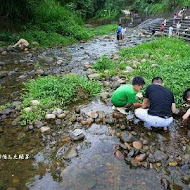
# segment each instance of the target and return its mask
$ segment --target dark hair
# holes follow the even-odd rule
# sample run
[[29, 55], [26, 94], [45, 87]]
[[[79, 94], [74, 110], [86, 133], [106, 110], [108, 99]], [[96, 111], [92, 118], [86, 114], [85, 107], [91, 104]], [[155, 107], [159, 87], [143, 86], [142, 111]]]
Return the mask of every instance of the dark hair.
[[121, 26], [121, 23], [118, 25]]
[[183, 93], [183, 97], [184, 101], [187, 101], [188, 98], [190, 98], [190, 88], [186, 89]]
[[152, 79], [152, 83], [157, 83], [162, 84], [163, 83], [163, 79], [160, 77], [155, 77]]
[[137, 76], [133, 78], [132, 81], [132, 85], [137, 85], [141, 86], [145, 84], [145, 83], [144, 79], [140, 76]]

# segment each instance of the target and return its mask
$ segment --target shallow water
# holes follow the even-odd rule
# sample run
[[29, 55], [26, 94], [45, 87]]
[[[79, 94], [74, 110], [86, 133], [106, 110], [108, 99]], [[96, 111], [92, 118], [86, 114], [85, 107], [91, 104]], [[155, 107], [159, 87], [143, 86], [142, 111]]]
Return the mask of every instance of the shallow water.
[[[51, 124], [51, 133], [41, 134], [38, 129], [30, 130], [22, 126], [11, 126], [14, 118], [5, 119], [0, 125], [4, 129], [0, 133], [0, 155], [6, 154], [12, 156], [12, 159], [0, 159], [0, 189], [6, 189], [10, 187], [17, 189], [29, 189], [34, 190], [39, 189], [45, 189], [49, 190], [53, 189], [62, 190], [76, 189], [77, 190], [102, 190], [106, 189], [123, 190], [125, 189], [130, 190], [161, 190], [160, 180], [162, 173], [152, 169], [138, 168], [134, 168], [123, 160], [118, 159], [114, 154], [116, 145], [120, 144], [120, 139], [115, 135], [119, 131], [118, 126], [112, 126], [93, 124], [88, 127], [74, 126], [71, 124], [61, 125]], [[37, 67], [58, 75], [70, 72], [84, 74], [83, 63], [88, 62], [94, 62], [96, 59], [104, 54], [111, 56], [118, 51], [119, 47], [115, 42], [115, 35], [110, 38], [98, 38], [83, 44], [83, 43], [70, 46], [66, 48], [57, 48], [37, 51], [32, 53], [32, 57], [28, 58], [28, 53], [23, 53], [4, 56], [0, 56], [0, 61], [8, 64], [1, 66], [1, 71], [16, 72], [0, 80], [1, 87], [0, 92], [0, 105], [4, 105], [15, 100], [19, 100], [24, 82], [32, 78], [38, 77], [31, 70]], [[183, 154], [183, 147], [188, 148], [187, 144], [181, 144], [181, 138], [188, 138], [187, 133], [187, 128], [179, 127], [180, 123], [176, 122], [171, 128], [170, 133], [148, 131], [139, 125], [135, 126], [131, 123], [122, 123], [122, 125], [130, 125], [137, 136], [144, 135], [143, 137], [149, 140], [153, 147], [158, 148], [161, 144], [169, 154], [175, 157]], [[111, 106], [106, 105], [98, 99], [95, 99], [88, 103], [80, 103], [82, 112], [87, 113], [90, 111], [103, 111], [109, 115], [113, 112]], [[185, 189], [190, 189], [185, 185], [181, 182], [181, 175], [189, 174], [189, 169], [183, 170], [178, 166], [174, 168], [169, 168], [170, 172], [170, 178]], [[71, 142], [68, 138], [69, 134], [76, 128], [80, 128], [85, 136], [85, 141]], [[40, 61], [39, 57], [43, 54], [52, 57], [56, 60], [62, 59], [64, 64], [60, 65], [55, 62], [52, 64], [46, 64]], [[62, 159], [71, 152], [72, 150], [76, 156], [70, 159]], [[17, 157], [23, 154], [25, 158], [28, 153], [30, 159], [14, 159], [15, 153]], [[25, 63], [16, 63], [23, 59], [27, 59]], [[134, 42], [126, 42], [129, 46], [134, 45]], [[135, 42], [140, 41], [136, 38]], [[19, 77], [23, 75], [27, 77]]]

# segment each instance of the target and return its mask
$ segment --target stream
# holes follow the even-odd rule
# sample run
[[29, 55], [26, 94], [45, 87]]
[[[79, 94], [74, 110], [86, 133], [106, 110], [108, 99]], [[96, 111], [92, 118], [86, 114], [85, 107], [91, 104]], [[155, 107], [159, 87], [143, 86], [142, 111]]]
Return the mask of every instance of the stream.
[[[44, 133], [39, 131], [40, 127], [40, 123], [36, 124], [35, 127], [22, 126], [18, 124], [22, 89], [26, 81], [40, 76], [55, 75], [62, 75], [68, 73], [75, 73], [83, 76], [87, 72], [91, 73], [85, 66], [93, 63], [103, 55], [115, 58], [120, 48], [133, 46], [144, 42], [153, 40], [152, 35], [141, 35], [136, 31], [130, 30], [125, 39], [121, 44], [117, 43], [114, 35], [109, 35], [98, 37], [85, 43], [80, 43], [65, 47], [31, 50], [23, 52], [9, 52], [5, 55], [0, 55], [0, 106], [6, 106], [8, 107], [0, 112], [0, 190], [23, 190], [27, 189], [34, 190], [110, 190], [158, 190], [163, 189], [161, 182], [161, 178], [167, 179], [170, 183], [170, 188], [176, 190], [182, 189], [186, 190], [190, 189], [189, 181], [190, 179], [190, 172], [189, 168], [190, 160], [190, 134], [187, 127], [181, 127], [180, 121], [176, 120], [169, 133], [153, 131], [149, 131], [139, 124], [134, 125], [133, 121], [126, 121], [125, 117], [113, 113], [112, 107], [109, 101], [104, 102], [100, 96], [95, 97], [93, 100], [80, 102], [68, 108], [65, 118], [43, 123], [45, 127], [49, 125], [50, 129]], [[133, 159], [139, 152], [131, 146], [132, 141], [139, 141], [143, 142], [143, 147], [140, 151], [141, 154], [146, 154], [147, 160], [142, 161], [140, 164]], [[109, 77], [108, 82], [116, 79]], [[78, 139], [73, 138], [72, 135], [76, 135]], [[134, 140], [128, 142], [129, 137]]]

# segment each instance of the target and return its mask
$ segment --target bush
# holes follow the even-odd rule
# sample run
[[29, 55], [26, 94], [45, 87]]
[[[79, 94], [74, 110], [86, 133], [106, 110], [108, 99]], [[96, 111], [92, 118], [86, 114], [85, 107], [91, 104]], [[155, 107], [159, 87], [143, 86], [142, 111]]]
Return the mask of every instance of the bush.
[[[23, 102], [21, 115], [22, 119], [22, 124], [26, 124], [33, 121], [37, 119], [42, 120], [47, 112], [51, 112], [54, 108], [58, 107], [62, 108], [69, 105], [74, 102], [84, 99], [84, 95], [88, 97], [92, 97], [101, 91], [101, 86], [98, 82], [92, 81], [88, 81], [86, 78], [76, 75], [69, 74], [62, 77], [54, 76], [41, 77], [35, 80], [30, 81], [25, 84], [25, 88], [26, 92], [23, 95]], [[25, 107], [31, 106], [31, 100], [36, 99], [40, 101], [40, 103], [37, 108], [34, 107], [30, 112], [23, 111]]]
[[105, 56], [104, 56], [100, 59], [93, 65], [94, 69], [98, 70], [99, 71], [109, 70], [114, 68], [115, 66], [115, 64], [112, 60]]

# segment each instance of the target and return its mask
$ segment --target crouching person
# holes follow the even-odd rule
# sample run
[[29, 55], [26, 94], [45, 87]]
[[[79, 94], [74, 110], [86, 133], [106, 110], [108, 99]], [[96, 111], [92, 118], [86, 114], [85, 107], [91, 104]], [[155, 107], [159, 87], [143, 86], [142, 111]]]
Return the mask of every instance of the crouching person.
[[[145, 122], [144, 123], [145, 127], [161, 127], [166, 131], [167, 131], [167, 127], [171, 124], [173, 120], [172, 113], [177, 113], [177, 111], [173, 94], [170, 90], [164, 87], [164, 85], [163, 81], [161, 77], [156, 77], [152, 79], [152, 84], [148, 86], [145, 93], [145, 97], [143, 101], [142, 108], [136, 109], [135, 112], [136, 117]], [[145, 109], [149, 107], [150, 105], [149, 109]]]
[[190, 118], [190, 88], [188, 88], [188, 89], [184, 91], [183, 95], [183, 99], [187, 102], [189, 103], [183, 105], [183, 107], [189, 108], [183, 116], [182, 118], [184, 123]]
[[124, 114], [126, 114], [125, 109], [127, 108], [128, 110], [131, 106], [140, 107], [143, 105], [139, 103], [138, 104], [136, 96], [137, 92], [139, 92], [143, 86], [144, 86], [145, 82], [143, 78], [139, 76], [137, 76], [132, 79], [132, 84], [129, 84], [123, 85], [117, 88], [113, 93], [112, 98], [111, 96], [111, 101], [118, 111], [119, 111]]

